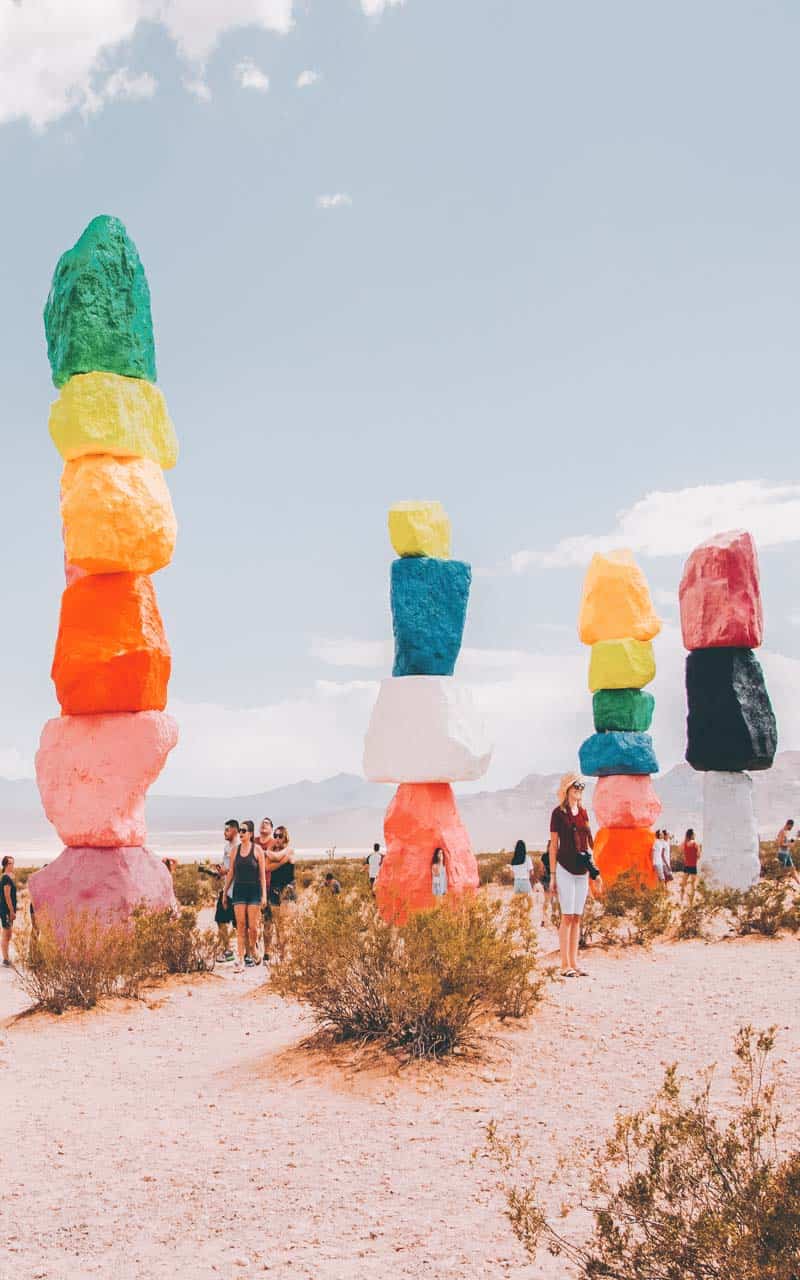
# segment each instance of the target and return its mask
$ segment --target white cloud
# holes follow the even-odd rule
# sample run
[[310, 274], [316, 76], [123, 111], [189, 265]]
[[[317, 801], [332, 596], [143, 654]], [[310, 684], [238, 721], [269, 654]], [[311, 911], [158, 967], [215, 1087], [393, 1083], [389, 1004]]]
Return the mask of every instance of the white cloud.
[[210, 102], [212, 95], [210, 88], [202, 76], [197, 77], [186, 77], [183, 81], [183, 85], [186, 90], [200, 101], [205, 102]]
[[236, 65], [234, 73], [238, 82], [242, 88], [255, 90], [259, 92], [267, 92], [269, 88], [269, 78], [255, 63], [252, 59], [246, 58]]
[[316, 202], [318, 207], [322, 209], [333, 209], [352, 206], [353, 201], [349, 194], [345, 193], [336, 193], [319, 195]]
[[761, 548], [800, 540], [800, 485], [771, 485], [759, 480], [744, 480], [720, 485], [702, 485], [675, 491], [654, 491], [618, 514], [614, 531], [602, 534], [579, 534], [563, 539], [548, 551], [524, 550], [513, 554], [511, 562], [513, 570], [518, 573], [529, 567], [552, 568], [586, 564], [594, 552], [626, 547], [649, 556], [683, 555], [715, 533], [736, 528], [748, 528]]
[[296, 80], [296, 88], [301, 89], [312, 86], [321, 79], [321, 74], [311, 69], [306, 69], [299, 74]]
[[155, 94], [157, 86], [155, 78], [147, 71], [137, 75], [132, 73], [125, 67], [121, 67], [111, 74], [106, 81], [103, 87], [101, 96], [106, 100], [122, 99], [127, 100], [140, 100], [150, 98]]
[[361, 6], [364, 13], [370, 17], [376, 17], [381, 15], [386, 8], [402, 6], [406, 0], [361, 0]]

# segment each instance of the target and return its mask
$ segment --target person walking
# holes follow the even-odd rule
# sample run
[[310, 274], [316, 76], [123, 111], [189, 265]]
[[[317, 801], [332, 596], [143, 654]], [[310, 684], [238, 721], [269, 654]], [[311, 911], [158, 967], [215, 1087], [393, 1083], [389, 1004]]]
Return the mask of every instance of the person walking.
[[662, 883], [668, 883], [673, 879], [673, 875], [670, 860], [670, 849], [666, 830], [656, 830], [652, 853], [652, 863], [658, 880]]
[[436, 848], [433, 855], [432, 862], [432, 890], [434, 897], [446, 897], [448, 884], [444, 850], [441, 848]]
[[15, 861], [12, 856], [7, 855], [2, 858], [2, 875], [0, 875], [0, 951], [3, 967], [12, 967], [10, 956], [10, 946], [14, 922], [16, 917], [17, 909], [17, 888], [15, 878]]
[[287, 910], [291, 910], [290, 903], [296, 902], [294, 851], [290, 844], [288, 830], [284, 825], [280, 825], [274, 829], [272, 845], [266, 856], [266, 865], [270, 875], [270, 883], [268, 900], [271, 911], [268, 932], [265, 928], [265, 956], [269, 953], [274, 935], [279, 954], [283, 955], [285, 944], [285, 917]]
[[793, 836], [794, 820], [791, 818], [786, 821], [777, 835], [776, 839], [778, 860], [785, 869], [789, 870], [793, 869], [794, 865], [790, 846]]
[[[553, 892], [559, 903], [561, 912], [559, 939], [562, 977], [587, 976], [586, 971], [578, 967], [578, 952], [581, 920], [587, 896], [593, 841], [588, 815], [582, 804], [584, 784], [577, 773], [567, 773], [562, 777], [558, 792], [558, 804], [551, 814], [549, 848], [551, 863], [554, 867]], [[598, 875], [595, 867], [593, 877]]]
[[233, 902], [237, 932], [237, 947], [238, 957], [234, 972], [241, 972], [245, 966], [251, 967], [257, 963], [259, 920], [260, 911], [266, 903], [266, 887], [264, 854], [254, 841], [254, 824], [250, 819], [240, 825], [240, 843], [232, 857], [223, 895], [224, 905], [229, 899]]
[[240, 844], [240, 827], [237, 819], [229, 819], [225, 824], [223, 833], [224, 841], [222, 859], [214, 869], [219, 886], [214, 918], [218, 929], [219, 943], [218, 961], [224, 963], [233, 961], [235, 957], [230, 944], [230, 930], [235, 921], [235, 912], [232, 904], [223, 902], [228, 874], [230, 870], [232, 858]]
[[367, 859], [370, 888], [374, 892], [376, 882], [380, 869], [382, 861], [381, 845], [377, 842], [373, 844], [373, 848]]
[[694, 829], [688, 828], [681, 848], [683, 867], [683, 882], [681, 888], [681, 902], [683, 902], [687, 887], [691, 881], [691, 888], [689, 898], [691, 905], [695, 894], [700, 852], [695, 837]]
[[531, 859], [527, 852], [526, 843], [522, 840], [517, 840], [511, 863], [514, 884], [514, 895], [524, 895], [526, 899], [525, 905], [529, 910], [532, 903], [533, 890], [531, 881], [532, 863]]
[[259, 835], [256, 840], [264, 855], [266, 896], [266, 903], [262, 910], [263, 958], [264, 965], [269, 964], [269, 937], [271, 929], [272, 910], [269, 899], [270, 881], [270, 868], [267, 855], [274, 845], [274, 825], [270, 817], [266, 817], [261, 820]]

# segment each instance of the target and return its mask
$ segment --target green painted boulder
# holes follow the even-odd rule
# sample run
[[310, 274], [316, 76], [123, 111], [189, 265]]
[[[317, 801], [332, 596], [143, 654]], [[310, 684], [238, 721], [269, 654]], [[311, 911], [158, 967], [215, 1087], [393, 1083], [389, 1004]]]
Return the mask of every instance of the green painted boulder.
[[64, 385], [72, 375], [94, 371], [105, 371], [156, 382], [156, 368], [149, 288], [139, 254], [120, 219], [102, 214], [92, 220], [74, 246], [60, 257], [43, 314], [53, 381], [58, 388]]
[[630, 688], [620, 689], [600, 689], [593, 694], [593, 712], [595, 731], [600, 732], [610, 731], [627, 732], [647, 732], [651, 725], [655, 701], [653, 695], [646, 691]]

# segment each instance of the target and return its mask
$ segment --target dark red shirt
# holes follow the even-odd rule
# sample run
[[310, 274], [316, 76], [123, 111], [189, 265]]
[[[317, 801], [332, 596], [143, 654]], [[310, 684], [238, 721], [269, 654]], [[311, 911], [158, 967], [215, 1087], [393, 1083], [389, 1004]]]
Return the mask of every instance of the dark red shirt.
[[693, 840], [684, 841], [683, 850], [683, 863], [685, 867], [692, 867], [696, 868], [698, 863], [699, 852], [697, 843]]
[[557, 863], [573, 875], [587, 875], [587, 867], [578, 859], [579, 852], [588, 850], [590, 843], [590, 832], [588, 815], [581, 806], [577, 815], [568, 815], [562, 807], [558, 806], [552, 813], [550, 823], [550, 830], [559, 836], [557, 859]]

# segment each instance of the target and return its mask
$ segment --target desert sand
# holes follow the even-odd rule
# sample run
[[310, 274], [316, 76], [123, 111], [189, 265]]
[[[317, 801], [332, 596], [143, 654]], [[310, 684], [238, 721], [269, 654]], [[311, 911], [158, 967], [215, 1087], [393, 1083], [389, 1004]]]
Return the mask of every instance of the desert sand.
[[[685, 943], [586, 955], [591, 977], [551, 984], [544, 1002], [526, 1026], [493, 1029], [484, 1061], [407, 1067], [348, 1054], [322, 1056], [296, 1047], [311, 1027], [305, 1015], [268, 992], [262, 970], [177, 979], [143, 999], [77, 1015], [17, 1017], [27, 1002], [11, 972], [0, 973], [0, 1079], [4, 1091], [0, 1161], [5, 1243], [0, 1262], [2, 1280], [75, 1280], [83, 1276], [147, 1280], [275, 1275], [322, 1280], [380, 1277], [515, 1277], [542, 1280], [571, 1275], [568, 1265], [545, 1254], [530, 1264], [510, 1233], [492, 1164], [482, 1152], [487, 1121], [522, 1132], [545, 1180], [562, 1154], [579, 1153], [608, 1130], [617, 1107], [634, 1108], [655, 1090], [665, 1065], [675, 1059], [688, 1074], [718, 1060], [720, 1104], [728, 1098], [733, 1033], [743, 1022], [780, 1027], [776, 1063], [788, 1086], [800, 1045], [796, 991], [797, 939]], [[574, 1204], [588, 1173], [577, 1163], [545, 1191], [553, 1214]], [[800, 1129], [796, 1093], [785, 1108], [796, 1136]]]

